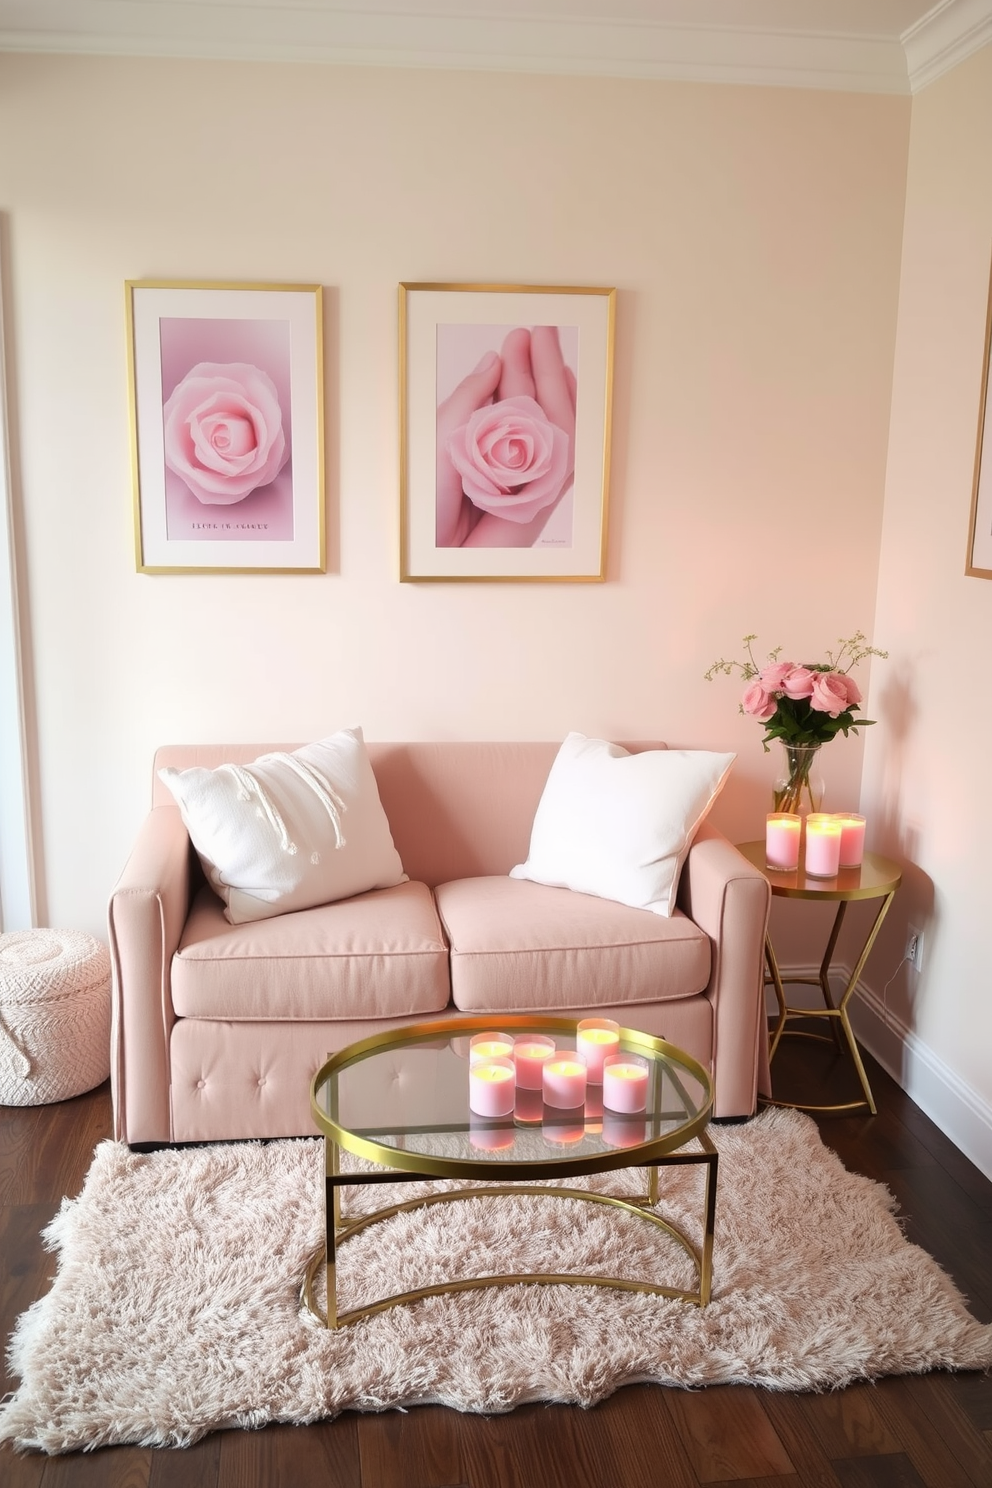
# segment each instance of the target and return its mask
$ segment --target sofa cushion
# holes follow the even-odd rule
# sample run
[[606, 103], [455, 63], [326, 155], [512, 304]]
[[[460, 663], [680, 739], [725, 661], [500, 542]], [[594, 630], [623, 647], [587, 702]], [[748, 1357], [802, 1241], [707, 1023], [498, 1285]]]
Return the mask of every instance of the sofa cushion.
[[226, 905], [226, 916], [234, 925], [311, 907], [402, 882], [406, 875], [392, 839], [361, 729], [347, 729], [296, 750], [265, 753], [248, 764], [225, 763], [215, 768], [161, 769], [160, 777], [173, 795], [210, 883]]
[[440, 917], [450, 943], [452, 998], [458, 1009], [482, 1012], [565, 1011], [580, 1007], [646, 1003], [695, 995], [708, 986], [711, 958], [709, 937], [679, 911], [667, 918], [594, 896], [505, 877], [484, 877], [443, 883], [435, 891]]
[[705, 751], [651, 750], [631, 754], [621, 746], [573, 732], [564, 741], [553, 764], [535, 815], [527, 861], [511, 869], [511, 876], [592, 894], [668, 917], [673, 911], [680, 869], [695, 832], [721, 790], [736, 756]]
[[438, 1013], [449, 1004], [448, 952], [430, 890], [424, 884], [408, 882], [344, 901], [237, 926], [227, 923], [220, 900], [205, 885], [195, 899], [172, 967], [173, 1006], [180, 1017], [280, 1021], [377, 1018]]

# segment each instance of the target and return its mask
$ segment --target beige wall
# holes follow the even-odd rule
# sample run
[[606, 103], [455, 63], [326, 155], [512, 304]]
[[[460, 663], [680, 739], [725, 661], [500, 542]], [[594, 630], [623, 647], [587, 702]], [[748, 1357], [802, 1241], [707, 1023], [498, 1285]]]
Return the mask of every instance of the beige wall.
[[[7, 214], [12, 339], [39, 769], [43, 918], [102, 933], [105, 901], [148, 798], [150, 752], [161, 741], [312, 737], [357, 722], [370, 737], [560, 737], [570, 730], [738, 750], [739, 761], [718, 818], [733, 837], [756, 837], [762, 828], [772, 767], [755, 724], [738, 716], [736, 684], [702, 682], [704, 669], [748, 632], [809, 657], [860, 626], [891, 646], [898, 607], [875, 619], [910, 117], [910, 100], [806, 91], [525, 76], [15, 56], [0, 57], [0, 208]], [[402, 280], [479, 280], [618, 287], [609, 580], [605, 585], [400, 585], [397, 581], [396, 285]], [[327, 457], [330, 570], [325, 576], [147, 576], [134, 573], [122, 283], [143, 276], [321, 282], [326, 288]], [[859, 797], [863, 744], [854, 739], [830, 745], [828, 806], [852, 806]], [[785, 960], [810, 959], [799, 917], [782, 923]], [[895, 970], [902, 946], [876, 969], [879, 981]], [[977, 344], [959, 378], [974, 377]], [[972, 304], [959, 310], [974, 335]]]
[[890, 442], [876, 625], [891, 650], [890, 661], [874, 673], [871, 706], [884, 725], [874, 731], [866, 750], [865, 809], [884, 825], [882, 843], [909, 865], [897, 923], [887, 941], [890, 952], [901, 951], [908, 919], [925, 932], [923, 974], [902, 970], [888, 990], [888, 1007], [903, 1039], [896, 1053], [904, 1081], [932, 1104], [960, 1088], [987, 1123], [992, 1112], [992, 954], [989, 949], [992, 807], [986, 783], [992, 700], [988, 683], [992, 617], [992, 582], [965, 575], [965, 552], [976, 446], [992, 235], [992, 48], [987, 48], [914, 99]]

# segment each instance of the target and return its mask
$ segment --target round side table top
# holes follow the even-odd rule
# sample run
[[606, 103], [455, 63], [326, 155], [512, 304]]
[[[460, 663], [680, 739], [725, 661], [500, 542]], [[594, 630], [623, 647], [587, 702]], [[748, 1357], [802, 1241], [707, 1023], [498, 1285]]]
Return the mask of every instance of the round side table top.
[[901, 869], [896, 862], [878, 854], [866, 851], [860, 867], [842, 868], [834, 878], [807, 876], [802, 853], [797, 870], [785, 871], [770, 868], [766, 865], [764, 840], [736, 844], [739, 852], [765, 875], [775, 896], [812, 900], [849, 901], [882, 897], [898, 888], [902, 875]]

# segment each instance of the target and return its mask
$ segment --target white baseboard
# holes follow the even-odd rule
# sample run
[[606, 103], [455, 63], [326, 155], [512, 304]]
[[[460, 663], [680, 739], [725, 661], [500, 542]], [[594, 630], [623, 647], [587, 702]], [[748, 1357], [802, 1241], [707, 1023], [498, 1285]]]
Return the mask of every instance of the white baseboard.
[[[981, 1172], [992, 1182], [992, 1107], [954, 1073], [908, 1026], [898, 1020], [866, 984], [860, 982], [849, 1006], [851, 1021], [860, 1044], [873, 1056], [904, 1091]], [[791, 1006], [817, 1006], [817, 989], [800, 985], [786, 989]], [[818, 967], [793, 967], [782, 969], [785, 982], [789, 976], [818, 976]], [[834, 965], [838, 987], [850, 973], [847, 967]]]

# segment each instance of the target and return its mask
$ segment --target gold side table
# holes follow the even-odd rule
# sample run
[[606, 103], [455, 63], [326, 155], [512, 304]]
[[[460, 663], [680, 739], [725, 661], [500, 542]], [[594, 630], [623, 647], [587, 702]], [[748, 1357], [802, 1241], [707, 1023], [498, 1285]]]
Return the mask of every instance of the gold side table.
[[[837, 910], [817, 976], [793, 976], [785, 979], [791, 983], [820, 986], [825, 1007], [805, 1009], [787, 1005], [782, 977], [770, 937], [766, 933], [765, 952], [769, 975], [766, 979], [774, 986], [778, 1007], [778, 1019], [770, 1041], [769, 1058], [771, 1063], [790, 1019], [826, 1019], [837, 1039], [839, 1023], [859, 1077], [864, 1099], [835, 1105], [809, 1105], [766, 1098], [765, 1104], [785, 1105], [811, 1112], [842, 1112], [866, 1107], [875, 1116], [876, 1106], [847, 1010], [849, 1002], [902, 878], [898, 863], [877, 854], [866, 852], [861, 867], [841, 869], [835, 878], [807, 877], [803, 855], [796, 871], [784, 872], [766, 867], [764, 840], [738, 844], [738, 850], [765, 875], [776, 897], [837, 903]], [[828, 975], [849, 902], [871, 899], [881, 901], [857, 962], [839, 999], [835, 1002]], [[789, 1029], [789, 1034], [824, 1040], [828, 1035]]]

